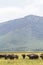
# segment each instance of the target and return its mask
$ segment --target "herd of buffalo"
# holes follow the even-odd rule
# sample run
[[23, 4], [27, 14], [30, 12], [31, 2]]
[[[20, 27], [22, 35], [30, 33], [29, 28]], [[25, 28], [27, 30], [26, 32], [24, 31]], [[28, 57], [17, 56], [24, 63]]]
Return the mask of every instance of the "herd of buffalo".
[[[11, 59], [11, 60], [14, 59], [18, 59], [20, 57], [18, 55], [10, 54], [2, 54], [4, 55], [0, 54], [0, 58]], [[36, 54], [29, 54], [27, 55], [23, 54], [21, 55], [24, 60], [26, 56], [30, 58], [28, 59], [38, 59], [40, 57]], [[42, 55], [41, 53], [40, 58], [43, 59], [43, 54]]]

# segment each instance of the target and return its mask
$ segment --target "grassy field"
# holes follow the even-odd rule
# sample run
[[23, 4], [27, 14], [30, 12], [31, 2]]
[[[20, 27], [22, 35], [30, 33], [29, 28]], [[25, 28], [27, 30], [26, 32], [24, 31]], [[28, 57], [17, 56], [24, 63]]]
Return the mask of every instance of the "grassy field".
[[[19, 59], [9, 60], [11, 59], [6, 60], [3, 58], [4, 59], [0, 59], [0, 65], [43, 65], [43, 61], [39, 56], [39, 59], [35, 60], [30, 60], [26, 55], [26, 58], [24, 60], [21, 55], [23, 54], [27, 55], [28, 54], [35, 53], [33, 52], [29, 53], [31, 52], [23, 52], [19, 53], [21, 52], [9, 53], [5, 53], [1, 52], [0, 54], [17, 54], [19, 57]], [[34, 54], [38, 54], [40, 57], [40, 54], [43, 52], [37, 52]]]

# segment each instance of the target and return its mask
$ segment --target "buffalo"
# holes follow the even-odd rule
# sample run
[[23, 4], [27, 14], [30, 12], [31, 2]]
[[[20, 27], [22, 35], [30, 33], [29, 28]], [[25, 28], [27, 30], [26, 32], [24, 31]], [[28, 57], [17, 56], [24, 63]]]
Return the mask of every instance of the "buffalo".
[[14, 59], [14, 55], [5, 55], [5, 59]]
[[41, 59], [43, 59], [43, 54], [40, 55]]
[[17, 59], [18, 59], [18, 55], [14, 55], [14, 58]]
[[30, 57], [28, 58], [31, 59], [38, 59], [40, 57], [36, 54], [30, 54], [26, 56]]
[[14, 59], [18, 59], [18, 55], [12, 55], [14, 54], [10, 55], [5, 55], [5, 59], [12, 59], [10, 60]]
[[0, 55], [0, 58], [4, 58], [6, 56], [4, 55]]
[[25, 54], [22, 54], [23, 59], [25, 59]]

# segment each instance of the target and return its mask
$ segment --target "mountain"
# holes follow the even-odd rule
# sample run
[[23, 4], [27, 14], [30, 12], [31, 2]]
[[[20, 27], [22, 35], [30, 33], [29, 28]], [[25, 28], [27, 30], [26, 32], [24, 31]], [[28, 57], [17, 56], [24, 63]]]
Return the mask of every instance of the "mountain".
[[31, 51], [35, 50], [39, 50], [40, 49], [41, 51], [41, 48], [43, 52], [43, 17], [33, 15], [29, 15], [27, 16], [26, 16], [23, 18], [11, 20], [3, 23], [0, 23], [0, 51], [30, 51], [31, 49]]

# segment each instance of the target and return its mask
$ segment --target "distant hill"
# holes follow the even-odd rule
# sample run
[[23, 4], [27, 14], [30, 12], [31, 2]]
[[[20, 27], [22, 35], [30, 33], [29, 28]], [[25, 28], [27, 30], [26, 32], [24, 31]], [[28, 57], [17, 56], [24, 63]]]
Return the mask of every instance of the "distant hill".
[[[23, 18], [12, 20], [2, 23], [0, 23], [0, 51], [30, 51], [31, 50], [32, 51], [38, 49], [39, 50], [40, 48], [40, 50], [43, 49], [43, 17], [41, 17], [33, 15], [28, 15], [30, 16], [26, 16]], [[42, 51], [43, 51], [43, 50], [42, 50]]]

